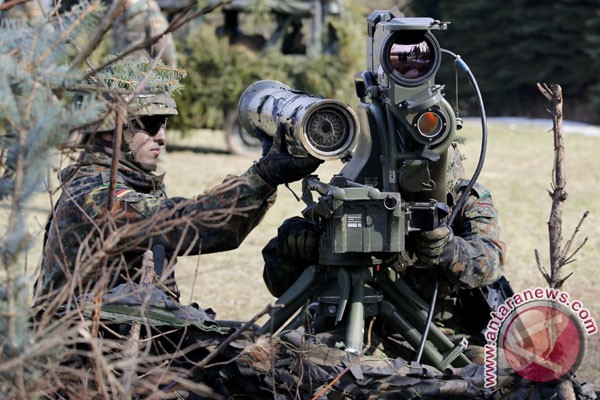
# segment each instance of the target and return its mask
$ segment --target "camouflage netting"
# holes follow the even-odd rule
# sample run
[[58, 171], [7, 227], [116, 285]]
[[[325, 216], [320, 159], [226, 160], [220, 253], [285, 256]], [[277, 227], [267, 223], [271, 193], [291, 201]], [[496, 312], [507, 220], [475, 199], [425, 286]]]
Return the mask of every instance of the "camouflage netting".
[[[181, 348], [198, 346], [175, 362], [183, 376], [211, 389], [213, 398], [288, 399], [456, 399], [548, 399], [556, 396], [556, 384], [532, 384], [515, 375], [500, 379], [500, 386], [493, 390], [484, 388], [484, 367], [473, 363], [463, 368], [451, 368], [441, 371], [431, 366], [415, 364], [401, 358], [391, 359], [376, 351], [371, 355], [352, 355], [334, 346], [339, 337], [331, 333], [308, 335], [301, 329], [285, 332], [275, 336], [257, 336], [250, 330], [229, 344], [220, 355], [206, 366], [199, 368], [198, 363], [228, 337], [241, 323], [222, 322], [212, 320], [213, 315], [195, 307], [180, 305], [156, 290], [132, 294], [130, 287], [117, 287], [104, 296], [101, 318], [107, 324], [149, 323], [163, 330], [176, 331], [186, 336]], [[571, 379], [578, 399], [596, 399], [596, 395], [590, 386]], [[192, 398], [201, 398], [180, 387], [175, 381], [163, 386], [165, 396], [177, 394]], [[93, 307], [82, 306], [82, 312], [90, 317]], [[82, 305], [92, 304], [83, 300]]]
[[[401, 358], [391, 359], [369, 356], [349, 356], [346, 352], [320, 344], [302, 345], [298, 340], [303, 336], [296, 331], [277, 339], [276, 361], [272, 364], [264, 362], [264, 354], [270, 354], [265, 350], [257, 351], [255, 346], [248, 346], [235, 363], [224, 367], [219, 373], [225, 379], [219, 383], [228, 395], [239, 397], [242, 393], [253, 399], [419, 399], [425, 398], [448, 399], [499, 399], [552, 398], [556, 393], [556, 385], [533, 384], [514, 376], [504, 382], [502, 388], [494, 390], [484, 388], [484, 367], [474, 364], [465, 367], [440, 371], [430, 366], [412, 364]], [[595, 399], [596, 395], [590, 387], [573, 381], [578, 399]]]

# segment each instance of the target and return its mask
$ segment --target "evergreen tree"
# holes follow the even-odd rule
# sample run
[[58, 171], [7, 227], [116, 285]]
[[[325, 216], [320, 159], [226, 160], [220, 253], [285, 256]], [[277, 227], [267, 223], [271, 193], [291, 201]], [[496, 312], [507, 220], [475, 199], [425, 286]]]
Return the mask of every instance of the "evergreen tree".
[[[536, 82], [549, 82], [561, 84], [564, 91], [567, 118], [589, 120], [590, 114], [585, 112], [592, 93], [591, 88], [598, 84], [598, 78], [591, 66], [598, 57], [592, 50], [597, 37], [590, 28], [598, 19], [597, 0], [566, 0], [547, 2], [536, 0], [467, 0], [459, 2], [439, 0], [430, 0], [425, 2], [413, 1], [412, 6], [414, 13], [421, 16], [429, 16], [451, 22], [447, 31], [436, 34], [442, 46], [460, 54], [473, 71], [483, 92], [487, 111], [493, 115], [523, 115], [540, 116], [545, 115], [544, 99], [538, 93]], [[446, 71], [441, 73], [438, 80], [444, 83], [453, 81], [453, 77]]]
[[0, 23], [0, 198], [10, 211], [0, 236], [0, 262], [2, 266], [0, 290], [0, 393], [6, 398], [27, 398], [37, 388], [43, 387], [45, 378], [39, 368], [55, 356], [61, 357], [59, 342], [63, 337], [46, 338], [31, 330], [30, 290], [34, 277], [26, 273], [20, 256], [30, 244], [30, 234], [25, 224], [26, 206], [31, 196], [42, 188], [58, 146], [64, 142], [69, 132], [95, 119], [102, 112], [103, 104], [91, 93], [80, 95], [78, 105], [73, 102], [75, 91], [80, 92], [84, 73], [69, 66], [70, 59], [77, 53], [77, 47], [97, 25], [103, 9], [99, 1], [90, 3], [84, 1], [70, 12], [59, 17], [55, 15], [28, 20], [20, 19], [3, 19]]

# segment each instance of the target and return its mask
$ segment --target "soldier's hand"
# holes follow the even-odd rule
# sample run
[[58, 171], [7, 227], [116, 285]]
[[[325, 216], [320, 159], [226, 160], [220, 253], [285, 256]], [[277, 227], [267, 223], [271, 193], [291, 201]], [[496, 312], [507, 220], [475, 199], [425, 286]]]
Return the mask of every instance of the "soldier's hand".
[[415, 238], [414, 245], [414, 253], [420, 261], [428, 265], [436, 266], [447, 267], [452, 263], [454, 256], [454, 237], [452, 229], [445, 224], [431, 231], [426, 231], [418, 233]]
[[255, 165], [256, 172], [268, 183], [272, 186], [297, 181], [314, 172], [323, 161], [315, 158], [309, 155], [305, 157], [295, 157], [289, 154], [286, 148], [286, 144], [283, 136], [284, 132], [281, 128], [275, 135], [273, 139], [273, 143], [267, 154], [258, 161]]
[[299, 260], [311, 262], [316, 262], [318, 259], [318, 245], [319, 237], [317, 231], [313, 225], [304, 219], [298, 217], [294, 217], [285, 221], [278, 231], [278, 235], [280, 239], [280, 245], [279, 254], [282, 259]]
[[254, 134], [261, 144], [262, 150], [261, 156], [263, 157], [267, 155], [271, 148], [273, 144], [273, 137], [272, 137], [267, 134], [262, 130], [258, 128], [254, 128]]
[[288, 219], [279, 227], [277, 237], [271, 239], [262, 251], [263, 258], [265, 262], [263, 273], [263, 278], [271, 294], [276, 297], [280, 297], [300, 276], [305, 269], [318, 261], [318, 247], [319, 235], [317, 230], [313, 224], [303, 218], [293, 217]]

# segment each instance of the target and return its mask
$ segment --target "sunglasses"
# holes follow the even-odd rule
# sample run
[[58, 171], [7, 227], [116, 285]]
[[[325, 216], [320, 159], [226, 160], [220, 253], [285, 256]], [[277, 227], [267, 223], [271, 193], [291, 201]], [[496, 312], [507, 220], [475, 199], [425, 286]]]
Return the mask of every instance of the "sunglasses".
[[132, 132], [142, 131], [153, 137], [157, 135], [161, 129], [161, 128], [166, 129], [167, 117], [163, 116], [148, 116], [132, 119], [130, 122], [129, 127]]

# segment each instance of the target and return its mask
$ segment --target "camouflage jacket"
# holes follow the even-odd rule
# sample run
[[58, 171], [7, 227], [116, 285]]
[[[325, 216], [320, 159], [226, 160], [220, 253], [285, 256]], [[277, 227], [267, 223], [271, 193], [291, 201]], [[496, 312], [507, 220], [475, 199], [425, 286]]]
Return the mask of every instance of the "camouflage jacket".
[[[477, 182], [470, 192], [463, 206], [457, 214], [452, 226], [455, 248], [454, 257], [451, 264], [444, 273], [444, 277], [448, 282], [448, 288], [455, 286], [463, 288], [473, 288], [486, 286], [496, 281], [502, 275], [506, 245], [500, 238], [500, 228], [498, 222], [498, 214], [493, 202], [489, 190]], [[449, 202], [451, 206], [462, 195], [468, 184], [468, 180], [459, 180], [449, 194]], [[418, 268], [410, 268], [406, 270], [407, 277], [418, 287], [427, 287], [427, 279], [414, 279], [422, 273]]]
[[[464, 204], [457, 214], [452, 225], [455, 250], [452, 263], [439, 274], [439, 285], [434, 322], [451, 329], [455, 333], [465, 332], [475, 334], [489, 318], [490, 306], [485, 299], [485, 292], [480, 289], [495, 282], [503, 275], [504, 261], [506, 249], [505, 243], [500, 239], [500, 230], [497, 211], [493, 203], [489, 190], [477, 182], [470, 192]], [[433, 270], [410, 265], [401, 275], [403, 281], [428, 303], [433, 292]], [[448, 195], [450, 207], [459, 198], [466, 188], [468, 181], [459, 179]]]
[[[192, 199], [167, 197], [162, 176], [147, 173], [124, 161], [119, 164], [114, 193], [109, 193], [112, 158], [104, 153], [82, 153], [76, 164], [61, 171], [60, 177], [63, 191], [47, 226], [43, 257], [37, 291], [40, 296], [50, 295], [68, 283], [71, 293], [78, 295], [92, 291], [97, 283], [102, 282], [104, 288], [110, 288], [129, 280], [140, 280], [138, 271], [143, 253], [157, 244], [164, 246], [167, 269], [172, 278], [172, 269], [177, 255], [194, 255], [235, 249], [260, 221], [275, 199], [275, 189], [263, 181], [251, 168], [240, 177], [230, 176], [210, 192]], [[107, 212], [108, 198], [112, 194], [114, 201], [113, 211]]]
[[[457, 215], [452, 227], [455, 235], [455, 240], [457, 248], [451, 268], [451, 276], [459, 282], [464, 287], [472, 288], [488, 285], [496, 281], [502, 274], [506, 249], [505, 243], [500, 239], [501, 230], [499, 226], [498, 215], [489, 190], [477, 182], [469, 194], [466, 202]], [[458, 182], [453, 193], [462, 194], [468, 183], [465, 179]]]

